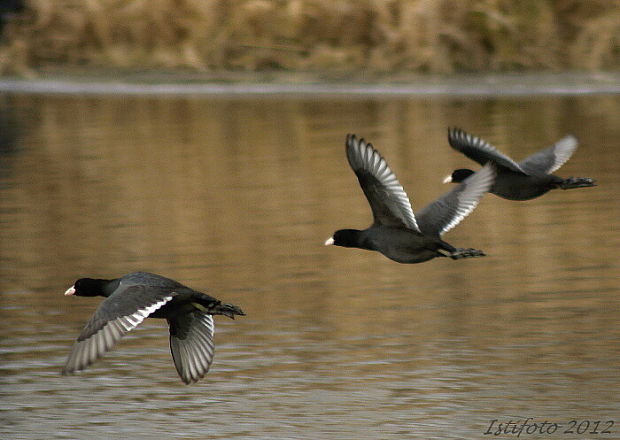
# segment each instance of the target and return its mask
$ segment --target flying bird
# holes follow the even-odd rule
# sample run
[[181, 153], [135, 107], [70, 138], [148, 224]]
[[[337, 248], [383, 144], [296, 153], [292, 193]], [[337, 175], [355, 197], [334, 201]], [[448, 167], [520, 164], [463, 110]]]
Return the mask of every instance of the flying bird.
[[493, 183], [495, 175], [494, 166], [490, 164], [485, 166], [462, 183], [421, 210], [414, 214], [408, 196], [385, 160], [372, 144], [349, 133], [346, 139], [346, 156], [370, 205], [373, 216], [373, 224], [364, 230], [348, 229], [337, 230], [324, 244], [378, 251], [388, 258], [400, 263], [420, 263], [436, 257], [448, 257], [455, 259], [484, 256], [482, 251], [469, 248], [456, 248], [441, 239], [441, 235], [451, 229], [472, 212], [481, 198], [489, 189]]
[[164, 318], [168, 321], [170, 334], [170, 347], [175, 367], [181, 379], [187, 384], [195, 382], [206, 374], [213, 360], [214, 352], [214, 324], [213, 315], [224, 315], [234, 319], [235, 315], [246, 315], [239, 307], [224, 303], [206, 294], [196, 291], [173, 280], [159, 275], [143, 272], [135, 272], [116, 279], [100, 279], [80, 278], [64, 294], [89, 297], [100, 296], [105, 297], [77, 339], [64, 367], [63, 374], [71, 374], [87, 367], [109, 350], [124, 335], [135, 328], [148, 317]]
[[[497, 176], [494, 183], [489, 192], [506, 199], [519, 201], [532, 199], [540, 196], [553, 189], [567, 189], [596, 186], [595, 180], [591, 178], [577, 177], [570, 177], [566, 179], [550, 174], [558, 169], [571, 157], [578, 145], [577, 139], [571, 135], [566, 136], [553, 145], [536, 153], [517, 163], [513, 160], [479, 137], [473, 136], [458, 128], [452, 128], [448, 130], [449, 144], [456, 150], [482, 165], [493, 163], [497, 169]], [[444, 179], [444, 183], [453, 182], [460, 183], [473, 174], [473, 170], [465, 169], [457, 169], [449, 176]]]

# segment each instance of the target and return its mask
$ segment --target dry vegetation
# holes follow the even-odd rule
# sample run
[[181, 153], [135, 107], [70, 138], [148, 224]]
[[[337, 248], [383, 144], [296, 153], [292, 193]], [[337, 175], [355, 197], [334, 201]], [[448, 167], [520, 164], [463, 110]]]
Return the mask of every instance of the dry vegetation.
[[254, 0], [26, 0], [27, 10], [6, 25], [0, 49], [0, 72], [25, 72], [52, 65], [84, 65], [126, 68], [187, 68], [199, 70], [268, 70], [273, 69], [347, 72], [362, 69], [375, 72], [413, 71], [428, 72], [535, 70], [566, 69], [611, 70], [620, 68], [620, 0]]

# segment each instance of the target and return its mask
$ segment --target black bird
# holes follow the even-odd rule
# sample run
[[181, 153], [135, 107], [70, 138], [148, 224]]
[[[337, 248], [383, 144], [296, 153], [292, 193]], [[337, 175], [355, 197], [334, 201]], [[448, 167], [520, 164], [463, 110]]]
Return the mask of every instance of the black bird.
[[78, 279], [73, 286], [66, 291], [64, 295], [89, 296], [102, 296], [106, 298], [99, 306], [75, 343], [64, 368], [63, 374], [70, 374], [84, 369], [105, 353], [126, 333], [132, 330], [148, 317], [168, 319], [170, 334], [170, 346], [174, 363], [180, 378], [187, 384], [197, 381], [206, 374], [212, 362], [214, 354], [213, 336], [214, 332], [214, 323], [212, 315], [224, 315], [234, 319], [234, 315], [246, 315], [239, 307], [224, 303], [206, 294], [196, 291], [177, 282], [159, 275], [143, 272], [135, 272], [116, 279], [96, 279], [86, 278]]
[[374, 250], [399, 263], [419, 263], [436, 257], [445, 256], [455, 259], [470, 257], [485, 256], [481, 250], [456, 248], [441, 240], [440, 236], [455, 226], [474, 209], [481, 197], [486, 193], [493, 183], [495, 171], [492, 165], [486, 166], [463, 183], [430, 204], [414, 215], [408, 196], [385, 160], [373, 146], [362, 138], [358, 140], [355, 135], [349, 134], [346, 140], [346, 154], [349, 162], [370, 205], [374, 219], [373, 224], [365, 230], [345, 229], [336, 231], [333, 236], [327, 240], [324, 244]]
[[[482, 165], [492, 162], [497, 167], [497, 177], [489, 192], [506, 199], [519, 201], [532, 199], [541, 196], [550, 190], [558, 188], [567, 189], [596, 186], [595, 180], [590, 178], [574, 177], [563, 179], [550, 173], [558, 169], [571, 157], [578, 145], [577, 139], [570, 135], [563, 138], [552, 146], [530, 156], [518, 163], [500, 152], [494, 147], [482, 139], [471, 135], [458, 128], [450, 128], [448, 132], [448, 139], [451, 146], [466, 156]], [[468, 169], [458, 169], [445, 179], [444, 183], [453, 182], [460, 183], [474, 172]]]

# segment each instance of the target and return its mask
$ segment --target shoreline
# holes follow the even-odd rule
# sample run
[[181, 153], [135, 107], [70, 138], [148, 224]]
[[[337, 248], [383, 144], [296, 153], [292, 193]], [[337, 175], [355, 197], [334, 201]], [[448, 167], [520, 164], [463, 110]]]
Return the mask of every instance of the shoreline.
[[430, 75], [395, 75], [370, 78], [361, 76], [345, 78], [315, 74], [282, 72], [272, 73], [219, 72], [199, 74], [175, 73], [67, 74], [42, 75], [35, 78], [0, 77], [0, 93], [75, 95], [202, 96], [264, 96], [268, 95], [287, 96], [444, 96], [511, 96], [620, 94], [620, 72], [592, 73], [524, 73], [438, 76]]

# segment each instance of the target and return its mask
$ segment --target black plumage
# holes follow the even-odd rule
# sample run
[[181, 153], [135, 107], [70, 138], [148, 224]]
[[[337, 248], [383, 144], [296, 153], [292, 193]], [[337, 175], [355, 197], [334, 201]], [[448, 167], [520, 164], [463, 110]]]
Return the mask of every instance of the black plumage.
[[[567, 189], [596, 186], [594, 179], [579, 177], [571, 177], [566, 179], [550, 174], [558, 169], [572, 156], [578, 145], [577, 139], [570, 135], [563, 138], [553, 145], [530, 156], [518, 163], [502, 153], [483, 139], [471, 135], [458, 128], [450, 128], [448, 132], [448, 139], [451, 146], [466, 156], [482, 165], [493, 163], [497, 169], [497, 176], [494, 183], [489, 192], [509, 200], [529, 200], [540, 196], [553, 189]], [[459, 183], [474, 173], [471, 169], [458, 169], [443, 181]]]
[[84, 278], [77, 280], [73, 286], [66, 291], [64, 295], [89, 296], [102, 296], [106, 298], [98, 307], [76, 341], [66, 363], [63, 374], [70, 374], [84, 369], [109, 350], [126, 333], [132, 330], [148, 317], [168, 319], [170, 334], [170, 346], [175, 366], [180, 377], [187, 384], [197, 381], [206, 374], [212, 362], [214, 354], [213, 336], [214, 332], [214, 324], [212, 315], [224, 315], [234, 319], [234, 315], [244, 315], [243, 311], [237, 306], [226, 304], [206, 294], [196, 291], [168, 278], [159, 275], [143, 272], [135, 272], [116, 279], [98, 279]]
[[491, 186], [495, 175], [494, 167], [490, 165], [484, 167], [460, 185], [436, 200], [417, 213], [413, 212], [408, 196], [385, 160], [371, 144], [350, 134], [346, 140], [346, 156], [370, 205], [373, 215], [373, 224], [365, 230], [345, 229], [336, 231], [324, 244], [374, 250], [399, 263], [417, 263], [441, 256], [445, 256], [455, 259], [485, 255], [481, 250], [455, 248], [441, 239], [441, 235], [455, 226], [474, 209], [480, 199]]

